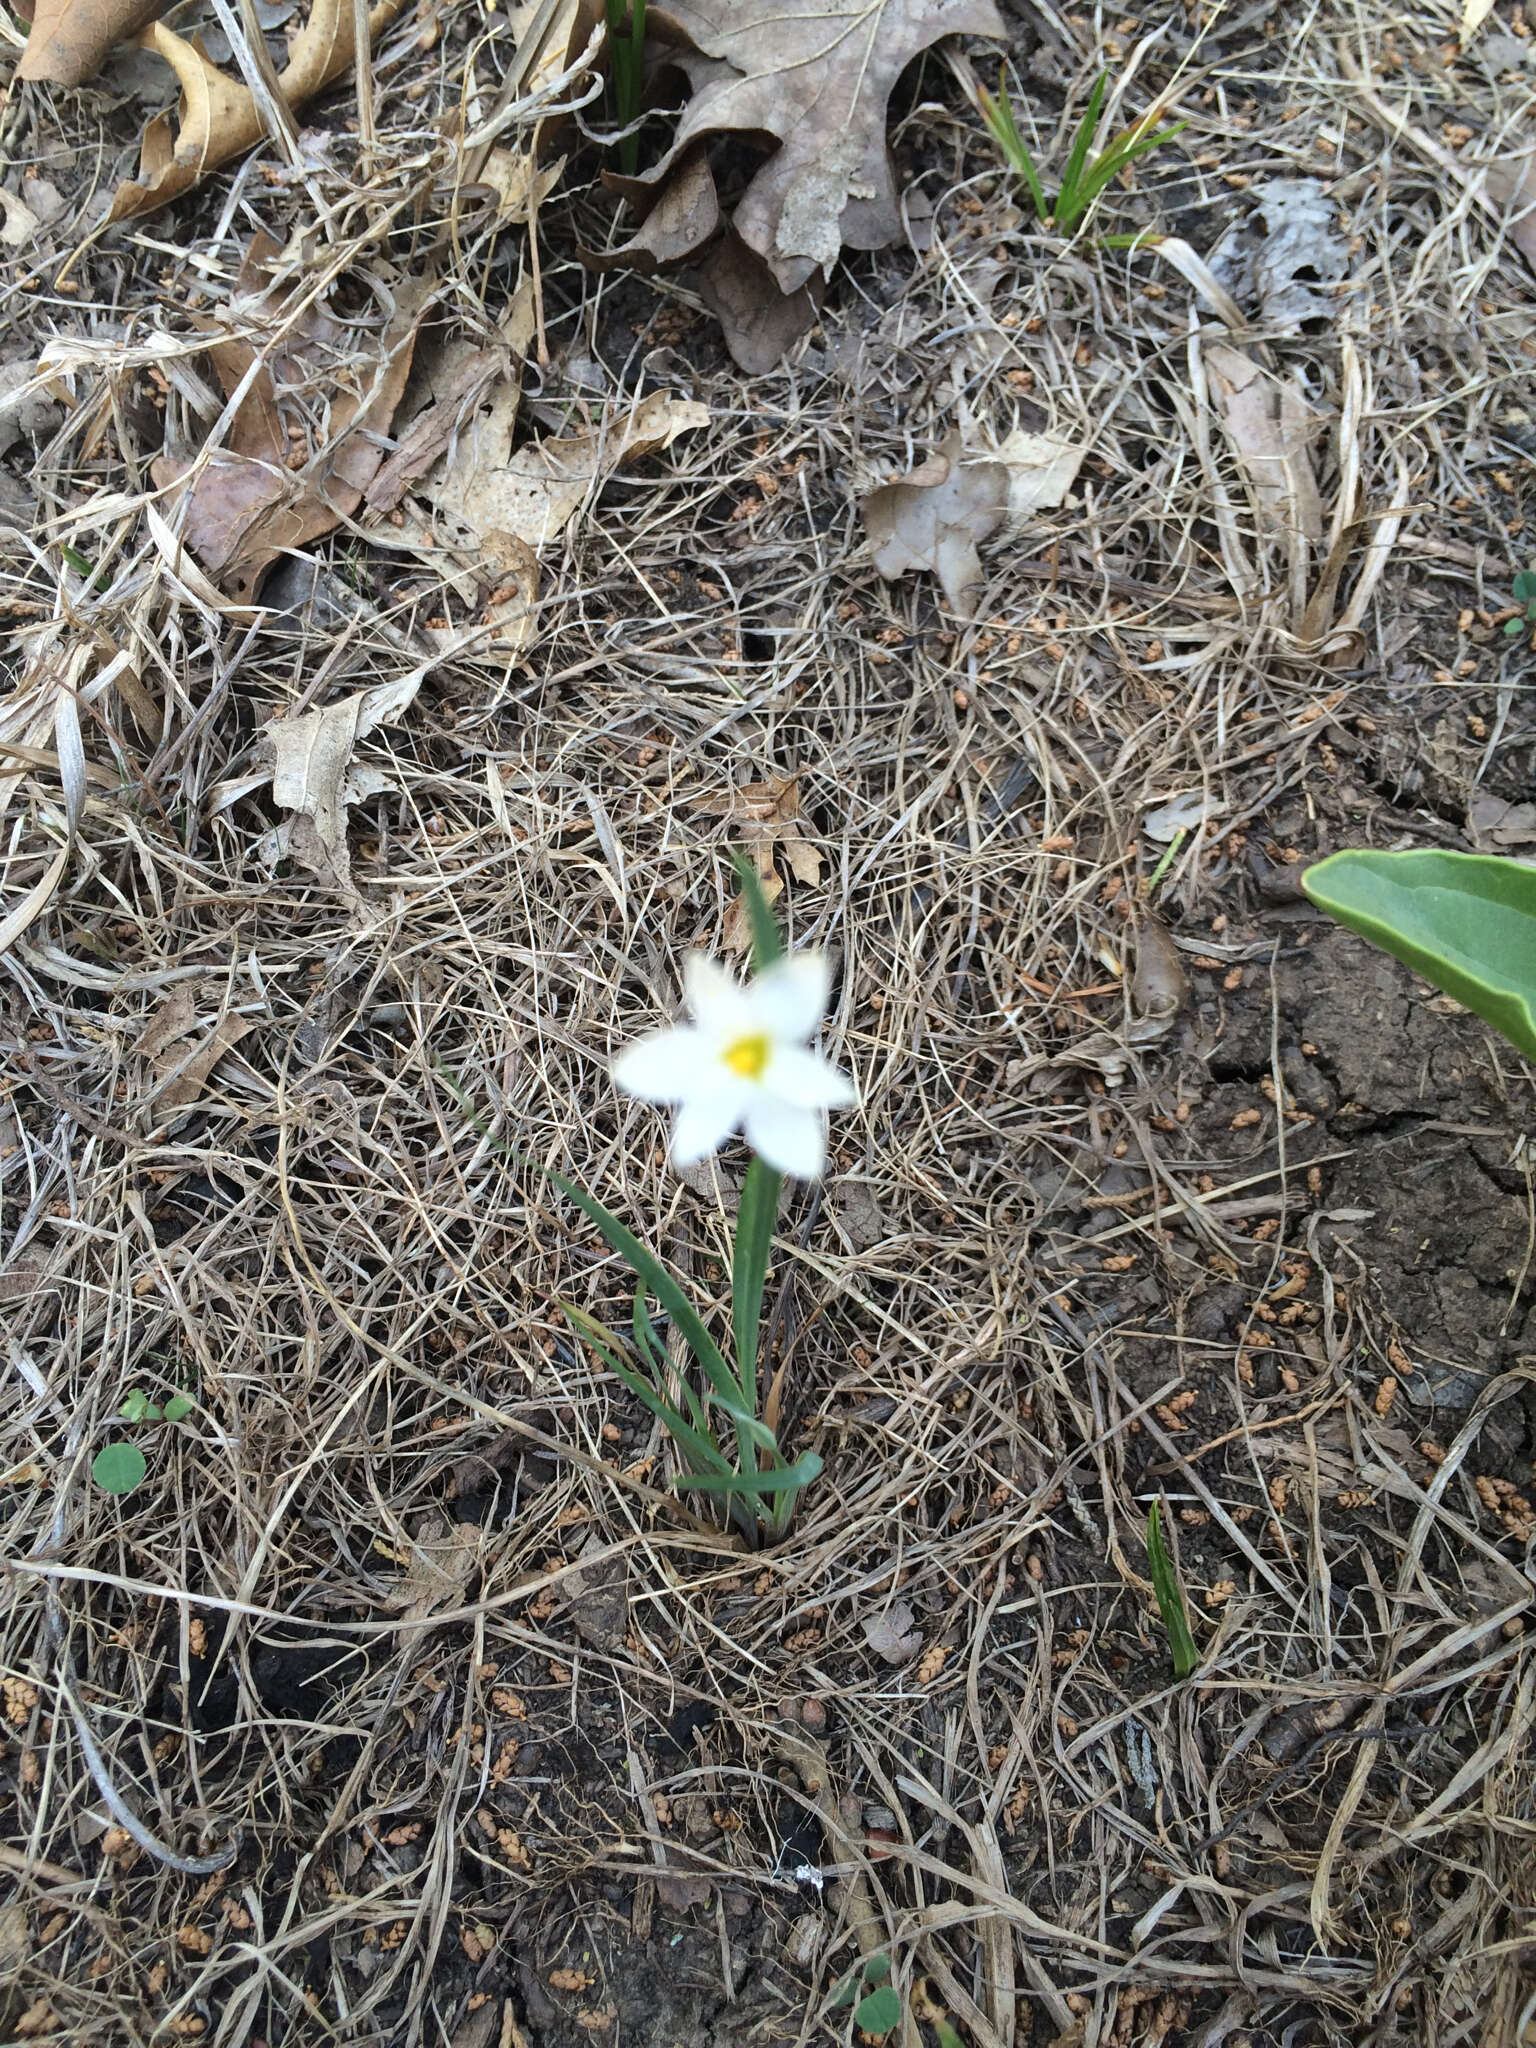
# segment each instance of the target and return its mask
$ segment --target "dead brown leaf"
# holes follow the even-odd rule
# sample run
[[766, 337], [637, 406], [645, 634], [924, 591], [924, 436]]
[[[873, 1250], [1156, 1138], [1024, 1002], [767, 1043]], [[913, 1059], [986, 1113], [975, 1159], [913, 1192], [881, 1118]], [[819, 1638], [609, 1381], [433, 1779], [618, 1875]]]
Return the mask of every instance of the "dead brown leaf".
[[169, 1111], [189, 1106], [199, 1100], [214, 1069], [226, 1054], [237, 1046], [254, 1027], [254, 1020], [226, 1014], [195, 1050], [173, 1060], [166, 1080], [152, 1098], [157, 1120]]
[[[781, 853], [796, 881], [812, 886], [820, 881], [823, 862], [819, 851], [802, 835], [798, 777], [791, 775], [737, 786], [723, 797], [709, 796], [695, 800], [693, 808], [731, 822], [755, 861], [763, 892], [770, 904], [777, 900], [784, 886], [776, 865], [776, 853]], [[722, 946], [727, 950], [745, 954], [751, 946], [751, 912], [745, 896], [739, 894], [728, 908], [722, 931]]]
[[1294, 385], [1272, 377], [1244, 354], [1223, 344], [1212, 344], [1205, 353], [1209, 387], [1232, 449], [1249, 482], [1260, 517], [1271, 532], [1312, 540], [1322, 533], [1321, 503], [1308, 444], [1319, 426], [1316, 417]]
[[900, 237], [901, 222], [885, 131], [889, 96], [906, 65], [946, 33], [1002, 37], [1005, 27], [993, 0], [807, 0], [795, 7], [765, 8], [759, 0], [678, 0], [665, 15], [704, 61], [683, 60], [695, 91], [667, 155], [653, 172], [625, 189], [662, 188], [705, 137], [730, 133], [775, 138], [780, 145], [758, 170], [734, 210], [735, 231], [770, 267], [781, 293], [794, 293], [819, 269], [829, 275], [842, 247], [880, 249]]
[[1509, 239], [1535, 272], [1536, 268], [1536, 155], [1526, 151], [1496, 161], [1485, 168], [1484, 189], [1488, 196], [1505, 214]]
[[686, 259], [708, 241], [719, 225], [721, 214], [718, 192], [707, 156], [702, 149], [680, 162], [646, 214], [643, 223], [629, 241], [610, 251], [582, 251], [582, 260], [595, 270], [627, 268], [645, 273]]
[[888, 1664], [902, 1665], [910, 1661], [922, 1646], [922, 1631], [914, 1626], [915, 1619], [910, 1604], [898, 1600], [883, 1613], [863, 1617], [861, 1627], [870, 1648]]
[[772, 271], [731, 231], [710, 248], [697, 276], [701, 298], [719, 320], [727, 347], [736, 364], [749, 375], [763, 375], [775, 368], [788, 350], [815, 325], [823, 282], [819, 276], [789, 295], [780, 294]]
[[460, 521], [473, 536], [508, 535], [534, 551], [562, 536], [600, 480], [616, 469], [667, 449], [680, 434], [708, 425], [708, 408], [665, 391], [653, 393], [635, 405], [615, 410], [600, 428], [577, 435], [532, 442], [513, 452], [511, 442], [520, 393], [513, 382], [495, 393], [489, 410], [462, 433], [450, 461], [422, 486], [437, 511]]
[[294, 814], [286, 826], [286, 850], [300, 864], [345, 893], [354, 896], [346, 836], [346, 809], [389, 786], [386, 777], [370, 767], [354, 767], [352, 757], [357, 741], [379, 725], [397, 719], [413, 701], [425, 672], [417, 669], [398, 679], [291, 718], [272, 720], [258, 734], [272, 756], [272, 793], [278, 805]]
[[16, 249], [26, 246], [42, 229], [56, 220], [66, 207], [66, 203], [54, 185], [42, 178], [30, 177], [23, 181], [22, 190], [18, 195], [0, 186], [0, 210], [5, 214], [0, 230], [0, 244]]
[[951, 610], [959, 617], [971, 617], [982, 572], [977, 545], [994, 531], [1008, 512], [1010, 480], [1007, 464], [998, 460], [966, 461], [958, 431], [948, 436], [941, 450], [907, 476], [867, 494], [861, 505], [877, 571], [889, 581], [915, 569], [936, 573]]
[[[160, 457], [151, 465], [154, 482], [164, 491], [189, 476], [181, 536], [206, 572], [238, 603], [250, 603], [275, 556], [321, 536], [355, 512], [384, 459], [382, 443], [404, 389], [430, 284], [417, 278], [374, 288], [392, 304], [390, 316], [374, 353], [357, 353], [354, 337], [320, 304], [289, 320], [285, 309], [299, 281], [265, 282], [278, 253], [264, 235], [252, 243], [226, 322], [204, 320], [204, 329], [219, 336], [208, 352], [226, 398], [239, 397], [226, 445], [200, 457]], [[240, 330], [249, 325], [274, 327], [274, 340], [259, 352]], [[322, 439], [312, 447], [312, 414], [318, 405], [326, 413]]]
[[38, 0], [25, 50], [16, 68], [16, 78], [76, 87], [92, 77], [109, 50], [117, 43], [130, 39], [161, 6], [164, 0]]
[[[137, 36], [139, 45], [166, 60], [182, 89], [177, 113], [158, 116], [144, 132], [138, 180], [124, 183], [113, 197], [109, 218], [115, 222], [151, 212], [189, 191], [214, 170], [264, 139], [263, 115], [245, 85], [227, 77], [210, 61], [197, 38], [188, 41], [155, 21]], [[354, 65], [356, 16], [353, 0], [315, 0], [308, 20], [293, 45], [288, 63], [276, 82], [289, 109], [304, 105]], [[400, 10], [404, 0], [377, 0], [367, 16], [371, 45]]]

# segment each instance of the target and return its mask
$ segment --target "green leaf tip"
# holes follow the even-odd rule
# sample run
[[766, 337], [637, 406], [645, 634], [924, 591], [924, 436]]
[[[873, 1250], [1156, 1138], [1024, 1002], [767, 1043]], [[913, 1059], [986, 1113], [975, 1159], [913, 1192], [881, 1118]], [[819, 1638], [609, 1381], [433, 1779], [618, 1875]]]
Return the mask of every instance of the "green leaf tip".
[[1404, 963], [1498, 1030], [1525, 1056], [1536, 1061], [1536, 868], [1504, 857], [1433, 850], [1394, 852], [1351, 850], [1334, 854], [1304, 873], [1301, 885], [1312, 902], [1347, 927]]
[[1184, 1598], [1175, 1568], [1168, 1554], [1161, 1531], [1160, 1502], [1154, 1499], [1148, 1513], [1147, 1546], [1151, 1576], [1160, 1614], [1169, 1639], [1176, 1677], [1181, 1681], [1189, 1677], [1197, 1667], [1199, 1658], [1189, 1625]]

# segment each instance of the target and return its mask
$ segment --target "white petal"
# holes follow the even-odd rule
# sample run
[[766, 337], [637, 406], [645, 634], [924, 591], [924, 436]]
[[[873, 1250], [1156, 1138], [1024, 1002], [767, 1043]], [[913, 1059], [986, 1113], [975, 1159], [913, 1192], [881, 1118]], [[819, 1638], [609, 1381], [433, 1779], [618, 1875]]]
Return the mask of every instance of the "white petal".
[[620, 1052], [612, 1062], [611, 1077], [618, 1087], [642, 1100], [658, 1103], [682, 1102], [697, 1085], [703, 1062], [709, 1057], [707, 1041], [692, 1027], [679, 1027], [647, 1035]]
[[797, 1178], [814, 1179], [822, 1173], [826, 1155], [824, 1123], [821, 1114], [760, 1093], [746, 1112], [746, 1135], [749, 1143], [771, 1168]]
[[754, 1010], [747, 990], [719, 965], [703, 953], [692, 953], [685, 959], [683, 973], [685, 995], [691, 1013], [702, 1030], [713, 1038], [732, 1038], [745, 1035], [754, 1028]]
[[858, 1105], [857, 1092], [850, 1080], [819, 1055], [797, 1046], [779, 1043], [774, 1046], [762, 1082], [763, 1088], [794, 1106], [813, 1109], [849, 1108]]
[[671, 1153], [672, 1163], [680, 1168], [694, 1164], [714, 1153], [737, 1128], [753, 1092], [749, 1083], [694, 1093], [681, 1104], [673, 1126]]
[[831, 967], [824, 953], [805, 951], [782, 959], [754, 980], [751, 989], [753, 1013], [759, 1027], [775, 1037], [804, 1041], [815, 1031], [826, 1010], [831, 984]]

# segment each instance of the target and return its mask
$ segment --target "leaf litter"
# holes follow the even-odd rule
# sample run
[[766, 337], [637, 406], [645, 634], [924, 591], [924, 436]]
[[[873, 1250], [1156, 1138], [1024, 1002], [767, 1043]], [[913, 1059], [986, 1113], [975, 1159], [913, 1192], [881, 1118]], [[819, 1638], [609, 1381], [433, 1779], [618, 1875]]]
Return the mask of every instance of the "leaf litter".
[[419, 328], [434, 291], [429, 279], [368, 277], [373, 317], [363, 323], [344, 321], [302, 284], [302, 272], [264, 235], [248, 249], [225, 316], [195, 315], [196, 325], [209, 336], [208, 355], [226, 399], [227, 442], [193, 455], [162, 455], [151, 466], [167, 508], [203, 569], [241, 606], [253, 602], [266, 572], [279, 554], [317, 540], [355, 512], [384, 458], [387, 431], [405, 389]]
[[[993, 197], [994, 170], [953, 110], [906, 116], [902, 161], [941, 138], [932, 263], [854, 267], [794, 376], [745, 390], [715, 354], [687, 290], [662, 283], [652, 326], [609, 326], [574, 252], [600, 207], [554, 207], [540, 156], [521, 227], [522, 118], [486, 137], [506, 55], [400, 24], [378, 60], [374, 140], [302, 136], [187, 197], [151, 241], [87, 254], [84, 292], [17, 301], [56, 412], [9, 472], [43, 516], [7, 564], [7, 908], [34, 897], [64, 848], [66, 880], [4, 961], [15, 1015], [0, 1157], [7, 1179], [7, 1310], [49, 1377], [14, 1357], [16, 1547], [86, 1580], [49, 1579], [100, 1739], [97, 1768], [135, 1785], [149, 1698], [198, 1771], [169, 1756], [157, 1788], [168, 1861], [136, 1847], [125, 1927], [89, 1978], [91, 1923], [73, 1922], [67, 1964], [26, 1960], [68, 2027], [108, 2000], [142, 2006], [147, 1944], [170, 1944], [172, 1983], [145, 2023], [220, 2009], [271, 2038], [312, 2020], [361, 2044], [396, 2032], [402, 1973], [430, 1984], [450, 2034], [474, 1997], [499, 2020], [488, 1919], [560, 1998], [570, 1902], [618, 1887], [620, 1911], [582, 1922], [632, 2031], [624, 1922], [637, 1828], [610, 1779], [613, 1731], [659, 1761], [661, 1728], [695, 1700], [716, 1714], [665, 1846], [645, 1809], [661, 1908], [716, 1916], [675, 1931], [756, 1959], [774, 1934], [783, 1718], [822, 1714], [793, 1764], [823, 1835], [792, 1864], [815, 1906], [826, 1984], [938, 1897], [913, 1954], [914, 2028], [943, 2001], [968, 2039], [1139, 2030], [1173, 2041], [1307, 2017], [1321, 2040], [1389, 2028], [1398, 1999], [1448, 2039], [1516, 2026], [1530, 1649], [1514, 1570], [1484, 1584], [1473, 1453], [1496, 1443], [1500, 1382], [1433, 1476], [1424, 1428], [1383, 1429], [1368, 1397], [1390, 1341], [1351, 1262], [1325, 1310], [1278, 1308], [1276, 1345], [1295, 1398], [1241, 1334], [1276, 1271], [1339, 1219], [1304, 1192], [1315, 1129], [1288, 1125], [1283, 1195], [1267, 1149], [1174, 1114], [1210, 1083], [1204, 1048], [1252, 994], [1262, 1068], [1273, 928], [1249, 929], [1250, 870], [1336, 826], [1371, 669], [1321, 677], [1306, 635], [1281, 629], [1268, 564], [1302, 536], [1299, 436], [1331, 520], [1326, 615], [1359, 608], [1390, 659], [1401, 612], [1467, 588], [1453, 550], [1482, 515], [1448, 512], [1477, 446], [1443, 454], [1399, 305], [1470, 358], [1482, 285], [1454, 189], [1363, 158], [1338, 82], [1317, 91], [1289, 46], [1204, 43], [1221, 116], [1281, 54], [1305, 118], [1240, 145], [1288, 160], [1333, 115], [1351, 260], [1384, 309], [1371, 333], [1346, 323], [1364, 291], [1270, 356], [1203, 282], [1198, 258], [1040, 247]], [[785, 1209], [774, 1267], [785, 1403], [801, 1402], [837, 1476], [782, 1550], [759, 1561], [614, 1511], [614, 1490], [659, 1448], [539, 1306], [574, 1287], [594, 1312], [612, 1307], [603, 1261], [573, 1258], [526, 1185], [437, 1092], [429, 1049], [560, 1170], [591, 1170], [594, 1081], [617, 1015], [720, 935], [732, 888], [719, 860], [756, 831], [798, 934], [826, 935], [843, 957], [837, 1019], [870, 1081], [823, 1211]], [[390, 291], [404, 274], [438, 277], [360, 506], [272, 565], [246, 604], [197, 567], [149, 462], [195, 462], [231, 401], [193, 325], [257, 223], [316, 260], [298, 293], [247, 328], [208, 317], [269, 366], [304, 299], [348, 330], [274, 388], [293, 476], [337, 442], [335, 408], [376, 388]], [[975, 616], [942, 615], [920, 576], [875, 574], [850, 541], [852, 479], [899, 477], [951, 433], [1010, 487], [983, 539]], [[474, 666], [498, 567], [492, 537], [433, 501], [473, 420], [499, 407], [508, 456], [535, 445], [597, 440], [544, 475], [546, 507], [582, 473], [578, 508], [549, 518], [516, 686]], [[252, 1786], [301, 1859], [325, 1835], [256, 1972], [174, 1941], [218, 1896], [177, 1864], [248, 1809]], [[69, 1485], [71, 1430], [111, 1419], [123, 1371], [159, 1358], [203, 1382], [208, 1441], [171, 1459], [109, 1518]], [[1148, 1453], [1176, 1460], [1193, 1569], [1249, 1583], [1207, 1617], [1210, 1691], [1168, 1689], [1133, 1575]], [[256, 1677], [318, 1604], [368, 1671], [314, 1711], [177, 1727], [185, 1625]], [[701, 1207], [661, 1167], [651, 1131], [604, 1125], [601, 1171], [718, 1293], [716, 1198]], [[442, 1506], [444, 1465], [538, 1401], [556, 1446], [538, 1501], [514, 1456], [483, 1538]], [[101, 1788], [63, 1719], [29, 1784], [17, 1729], [29, 1841], [63, 1865], [80, 1811], [106, 1815]], [[1197, 1435], [1160, 1436], [1171, 1262], [1193, 1316], [1240, 1295], [1236, 1320], [1201, 1338]], [[633, 1599], [623, 1631], [536, 1594], [555, 1558], [619, 1543]], [[673, 490], [604, 453], [656, 391], [708, 413], [680, 434]], [[1372, 1737], [1349, 1703], [1393, 1691], [1393, 1730], [1414, 1729], [1412, 1785], [1359, 1771], [1342, 1857], [1325, 1844]], [[1087, 1229], [1043, 1212], [1052, 1159], [1125, 1176]], [[53, 1685], [45, 1599], [20, 1570], [7, 1671]], [[1300, 1779], [1266, 1776], [1262, 1716], [1321, 1710]], [[1272, 1910], [1275, 1858], [1344, 1937], [1323, 1956]], [[1492, 425], [1525, 387], [1496, 319], [1481, 334]], [[1226, 493], [1258, 577], [1236, 595], [1210, 534]], [[1154, 921], [1138, 891], [1167, 824], [1204, 842], [1172, 865]], [[544, 1761], [524, 1778], [492, 1688], [513, 1681]], [[137, 1039], [179, 977], [197, 975], [158, 1065]], [[1020, 1891], [1059, 1817], [1062, 1882], [1089, 1902]], [[1498, 591], [1518, 539], [1483, 518], [1476, 540]], [[564, 2006], [508, 2019], [542, 2045], [577, 2025]], [[499, 312], [526, 276], [534, 339], [516, 348]], [[417, 208], [386, 237], [400, 160], [418, 164]], [[298, 568], [323, 572], [333, 608], [290, 608]], [[176, 1600], [165, 1639], [123, 1556]], [[1437, 1897], [1435, 1843], [1454, 1829], [1457, 1897]], [[1087, 32], [1034, 65], [1095, 67]], [[1402, 1524], [1332, 1487], [1377, 1482]], [[348, 848], [347, 810], [371, 790], [375, 817]], [[1379, 1568], [1375, 1605], [1328, 1596]], [[568, 1461], [561, 1440], [600, 1447], [611, 1469]], [[332, 1776], [338, 1727], [366, 1738]]]

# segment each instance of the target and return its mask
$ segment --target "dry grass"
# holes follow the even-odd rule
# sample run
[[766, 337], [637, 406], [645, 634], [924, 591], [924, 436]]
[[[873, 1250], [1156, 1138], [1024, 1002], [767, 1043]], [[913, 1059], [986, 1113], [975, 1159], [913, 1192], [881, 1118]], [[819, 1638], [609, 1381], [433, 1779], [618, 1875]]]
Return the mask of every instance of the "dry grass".
[[[449, 661], [359, 753], [389, 789], [354, 812], [352, 903], [263, 851], [273, 822], [253, 729], [424, 659], [437, 581], [416, 560], [344, 531], [316, 598], [255, 631], [167, 584], [138, 495], [155, 409], [131, 351], [150, 319], [184, 336], [187, 295], [228, 280], [255, 225], [283, 235], [324, 208], [328, 265], [377, 262], [392, 221], [397, 261], [432, 245], [446, 150], [429, 121], [501, 59], [454, 32], [425, 52], [403, 25], [375, 64], [377, 133], [367, 180], [346, 154], [270, 188], [248, 168], [185, 217], [90, 249], [69, 292], [16, 282], [6, 316], [30, 351], [50, 334], [90, 338], [2, 582], [15, 688], [4, 848], [8, 912], [73, 841], [51, 906], [3, 956], [7, 1847], [25, 1915], [0, 1924], [14, 1972], [7, 2031], [102, 2042], [663, 2040], [624, 2004], [650, 1940], [720, 1986], [701, 2039], [828, 2039], [831, 1983], [863, 1947], [888, 1946], [909, 2000], [903, 2048], [941, 2006], [979, 2047], [1300, 2041], [1499, 2048], [1527, 2037], [1533, 1665], [1521, 1629], [1529, 1584], [1475, 1477], [1487, 1419], [1524, 1394], [1518, 1375], [1441, 1428], [1441, 1462], [1376, 1411], [1387, 1331], [1320, 1249], [1306, 1163], [1338, 1155], [1298, 1128], [1246, 1162], [1175, 1116], [1189, 1052], [1124, 968], [1158, 851], [1140, 833], [1146, 811], [1203, 790], [1220, 827], [1186, 841], [1158, 903], [1190, 957], [1264, 976], [1274, 933], [1223, 940], [1211, 918], [1252, 902], [1242, 835], [1285, 805], [1327, 804], [1329, 734], [1403, 651], [1399, 623], [1410, 587], [1442, 590], [1448, 663], [1462, 606], [1498, 608], [1520, 545], [1510, 538], [1508, 415], [1525, 404], [1535, 290], [1470, 185], [1434, 168], [1379, 112], [1444, 145], [1454, 117], [1494, 145], [1527, 88], [1441, 61], [1456, 17], [1428, 5], [1390, 24], [1332, 5], [1277, 35], [1232, 7], [1186, 60], [1176, 112], [1192, 124], [1142, 179], [1173, 224], [1207, 251], [1241, 177], [1328, 181], [1350, 234], [1350, 285], [1328, 330], [1273, 344], [1325, 428], [1315, 452], [1338, 589], [1317, 597], [1326, 540], [1300, 566], [1258, 526], [1203, 389], [1202, 354], [1221, 331], [1174, 268], [1147, 253], [1064, 252], [1017, 223], [973, 117], [938, 66], [896, 134], [938, 207], [932, 251], [860, 260], [806, 353], [781, 374], [744, 382], [711, 343], [686, 290], [595, 278], [570, 249], [601, 238], [600, 203], [580, 182], [546, 204], [544, 399], [558, 406], [593, 356], [631, 388], [683, 380], [714, 423], [659, 462], [616, 478], [546, 561], [538, 638], [526, 667]], [[603, 1079], [612, 1048], [672, 1008], [688, 948], [717, 943], [729, 892], [730, 788], [795, 775], [820, 884], [791, 883], [789, 924], [841, 960], [829, 1050], [856, 1074], [865, 1108], [834, 1128], [829, 1179], [787, 1208], [771, 1293], [788, 1440], [828, 1461], [780, 1549], [746, 1558], [681, 1509], [667, 1446], [608, 1376], [571, 1351], [557, 1298], [621, 1314], [625, 1275], [538, 1177], [521, 1174], [453, 1105], [439, 1063], [484, 1106], [498, 1136], [583, 1181], [655, 1238], [718, 1309], [737, 1163], [678, 1182], [655, 1115], [619, 1104]], [[972, 624], [937, 613], [924, 579], [885, 587], [861, 559], [856, 492], [923, 456], [965, 408], [986, 431], [1025, 421], [1090, 442], [1077, 499], [1027, 544], [987, 552], [989, 582]], [[1304, 1260], [1308, 1343], [1289, 1355], [1298, 1384], [1259, 1398], [1237, 1342], [1180, 1333], [1202, 1287], [1232, 1279], [1259, 1302]], [[1175, 1689], [1144, 1580], [1146, 1504], [1168, 1486], [1204, 1655], [1198, 1682]], [[133, 1387], [195, 1391], [193, 1423], [150, 1437], [150, 1480], [124, 1503], [89, 1482], [89, 1460]], [[443, 303], [473, 332], [519, 261], [521, 233], [440, 248]], [[124, 141], [100, 101], [23, 98], [9, 158]], [[1124, 1156], [1152, 1205], [1133, 1193], [1085, 1234], [1053, 1227], [1050, 1189]], [[818, 1907], [779, 1853], [789, 1814], [814, 1808], [840, 1880]], [[132, 671], [79, 708], [88, 781], [71, 769], [58, 702], [129, 650]], [[1041, 76], [1091, 76], [1093, 43], [1043, 8]], [[861, 1626], [900, 1596], [923, 1638], [904, 1666], [884, 1663]], [[1173, 81], [1184, 29], [1138, 56], [1131, 106]], [[675, 1921], [678, 1870], [720, 1873], [723, 1887]], [[232, 1047], [168, 1110], [161, 1091], [199, 1050]], [[61, 537], [109, 572], [97, 595], [58, 567]], [[197, 1020], [167, 1054], [144, 1050], [177, 1001]], [[814, 1956], [784, 1957], [790, 1923], [824, 1916]]]

